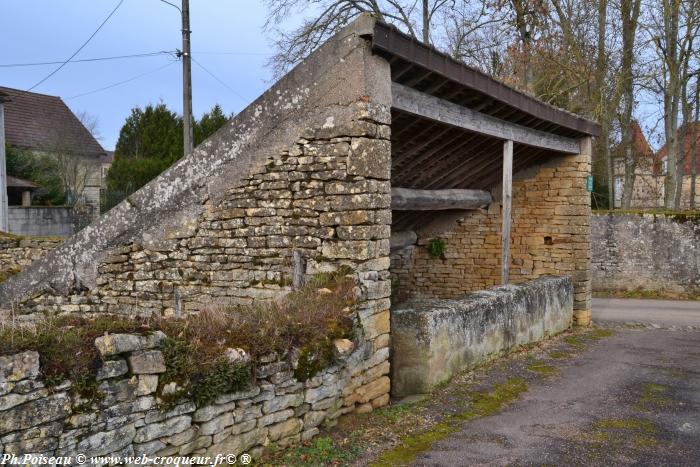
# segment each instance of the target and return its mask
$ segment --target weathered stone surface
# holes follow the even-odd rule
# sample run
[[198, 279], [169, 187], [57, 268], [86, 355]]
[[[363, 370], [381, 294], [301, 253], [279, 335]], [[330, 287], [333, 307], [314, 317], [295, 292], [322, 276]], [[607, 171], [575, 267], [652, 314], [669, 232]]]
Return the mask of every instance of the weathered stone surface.
[[593, 289], [601, 291], [620, 290], [641, 290], [696, 294], [700, 294], [700, 264], [698, 260], [700, 248], [700, 220], [691, 216], [668, 214], [606, 214], [594, 214], [591, 218], [591, 238], [592, 256], [591, 265]]
[[136, 395], [146, 395], [155, 392], [158, 386], [158, 376], [154, 374], [141, 374], [138, 378], [138, 383], [137, 388], [135, 392]]
[[166, 336], [162, 331], [157, 331], [144, 336], [140, 336], [129, 334], [108, 334], [95, 339], [95, 345], [100, 353], [104, 357], [141, 350], [156, 348]]
[[223, 453], [238, 455], [246, 451], [257, 444], [264, 444], [267, 433], [267, 428], [257, 428], [244, 433], [230, 436], [221, 443], [210, 446], [206, 453], [207, 455], [212, 456]]
[[234, 424], [234, 417], [233, 413], [226, 413], [219, 416], [200, 425], [200, 434], [205, 435], [211, 435], [223, 430], [225, 428]]
[[28, 351], [8, 356], [0, 356], [0, 382], [10, 382], [22, 380], [26, 378], [34, 378], [38, 376], [39, 372], [39, 354], [35, 351]]
[[23, 394], [18, 394], [14, 393], [8, 394], [4, 396], [0, 396], [0, 412], [4, 411], [23, 403], [33, 400], [45, 397], [48, 395], [48, 391], [46, 389], [42, 389], [37, 391], [29, 393]]
[[324, 420], [326, 416], [326, 411], [309, 411], [304, 417], [304, 429], [309, 429], [317, 426], [321, 424]]
[[246, 399], [257, 396], [260, 392], [260, 386], [254, 386], [247, 390], [237, 392], [223, 395], [217, 397], [215, 401], [216, 404], [226, 404], [230, 402], [242, 399]]
[[[570, 327], [572, 322], [573, 300], [571, 279], [565, 277], [547, 277], [516, 285], [500, 286], [453, 300], [428, 300], [406, 304], [392, 310], [393, 361], [392, 366], [392, 392], [396, 397], [427, 392], [434, 385], [446, 380], [461, 369], [472, 367], [504, 352], [525, 344], [540, 340], [548, 334], [556, 334]], [[358, 389], [358, 401], [365, 403], [381, 395], [381, 391]], [[372, 387], [380, 381], [385, 381], [388, 388], [388, 378], [383, 377], [366, 386]]]
[[136, 434], [136, 430], [132, 424], [111, 431], [99, 432], [84, 439], [77, 444], [77, 452], [90, 456], [98, 456], [108, 454], [119, 450], [131, 444]]
[[268, 436], [271, 441], [276, 441], [283, 438], [293, 435], [300, 432], [304, 424], [298, 418], [292, 418], [285, 421], [276, 424], [269, 427]]
[[277, 396], [263, 404], [262, 411], [266, 414], [279, 411], [285, 409], [289, 407], [295, 407], [299, 405], [304, 402], [304, 398], [303, 394], [299, 393], [300, 394], [292, 394]]
[[310, 388], [306, 389], [305, 394], [304, 401], [312, 404], [324, 399], [334, 396], [338, 394], [338, 387], [334, 384], [322, 384], [324, 385], [314, 388]]
[[36, 438], [22, 439], [21, 441], [13, 442], [9, 442], [4, 445], [4, 453], [19, 455], [27, 453], [50, 452], [58, 447], [58, 438], [54, 437], [44, 437], [40, 438]]
[[235, 402], [230, 402], [226, 404], [219, 404], [209, 405], [201, 408], [196, 411], [193, 415], [193, 420], [196, 422], [206, 421], [210, 420], [220, 414], [226, 412], [232, 412], [236, 406]]
[[105, 361], [102, 366], [98, 370], [96, 378], [98, 381], [101, 380], [118, 377], [123, 375], [128, 372], [128, 366], [125, 360], [121, 359], [113, 360]]
[[0, 418], [0, 435], [6, 433], [31, 427], [66, 417], [70, 414], [71, 402], [69, 397], [65, 393], [60, 393], [44, 398], [31, 401], [21, 405], [16, 406], [4, 412]]
[[290, 409], [282, 410], [283, 411], [268, 414], [263, 416], [258, 419], [258, 426], [263, 427], [286, 420], [294, 416], [295, 414], [294, 410]]
[[165, 361], [162, 352], [153, 350], [149, 351], [141, 351], [132, 353], [128, 358], [130, 370], [134, 374], [153, 374], [164, 373], [166, 370]]
[[138, 429], [135, 436], [134, 441], [136, 443], [144, 443], [152, 440], [158, 438], [170, 436], [182, 432], [191, 426], [191, 417], [187, 416], [181, 416], [169, 419], [162, 422], [150, 424]]
[[145, 423], [148, 424], [156, 422], [159, 422], [164, 420], [193, 412], [197, 409], [193, 402], [188, 401], [180, 404], [167, 411], [155, 410], [148, 412], [145, 417]]

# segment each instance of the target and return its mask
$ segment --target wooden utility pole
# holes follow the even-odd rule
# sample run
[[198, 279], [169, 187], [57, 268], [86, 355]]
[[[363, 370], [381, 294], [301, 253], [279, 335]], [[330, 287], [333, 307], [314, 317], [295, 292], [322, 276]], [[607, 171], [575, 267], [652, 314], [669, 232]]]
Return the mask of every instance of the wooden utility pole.
[[182, 21], [182, 45], [183, 49], [181, 54], [183, 67], [183, 128], [184, 156], [192, 152], [194, 144], [193, 140], [192, 115], [192, 94], [191, 71], [190, 30], [189, 0], [182, 0], [182, 7], [181, 11]]
[[504, 141], [503, 156], [503, 171], [502, 194], [502, 284], [505, 285], [509, 283], [510, 247], [511, 219], [512, 189], [512, 174], [513, 152], [513, 140]]
[[5, 94], [0, 93], [0, 231], [4, 232], [8, 232], [9, 228], [8, 223], [8, 209], [7, 188], [6, 165], [5, 142], [4, 111]]

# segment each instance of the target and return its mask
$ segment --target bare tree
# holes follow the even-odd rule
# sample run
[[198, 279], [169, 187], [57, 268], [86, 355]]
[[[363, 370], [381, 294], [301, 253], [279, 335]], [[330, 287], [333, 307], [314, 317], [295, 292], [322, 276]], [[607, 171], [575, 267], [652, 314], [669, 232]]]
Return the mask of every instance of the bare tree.
[[633, 69], [634, 63], [635, 41], [641, 4], [641, 0], [620, 0], [620, 15], [622, 22], [622, 63], [620, 77], [622, 93], [623, 108], [620, 118], [620, 125], [622, 136], [622, 146], [624, 153], [624, 184], [622, 200], [622, 209], [629, 209], [633, 195], [637, 163], [636, 156], [633, 150], [632, 130], [631, 126], [635, 102]]
[[[274, 43], [278, 52], [269, 60], [274, 72], [278, 77], [306, 57], [333, 34], [363, 13], [368, 13], [380, 20], [394, 25], [408, 34], [427, 43], [431, 43], [431, 37], [433, 20], [445, 9], [454, 7], [455, 0], [422, 0], [419, 8], [417, 0], [267, 0], [268, 16], [264, 29], [276, 36]], [[314, 12], [303, 19], [301, 26], [291, 31], [286, 31], [279, 26], [290, 14], [299, 11]]]
[[679, 113], [684, 97], [684, 85], [690, 77], [690, 65], [694, 55], [694, 43], [698, 35], [700, 24], [700, 0], [661, 0], [651, 4], [648, 8], [647, 31], [661, 67], [661, 74], [650, 73], [651, 82], [663, 97], [663, 109], [664, 131], [666, 143], [668, 172], [665, 182], [664, 204], [666, 208], [679, 208], [682, 194], [683, 164], [679, 155], [678, 134]]

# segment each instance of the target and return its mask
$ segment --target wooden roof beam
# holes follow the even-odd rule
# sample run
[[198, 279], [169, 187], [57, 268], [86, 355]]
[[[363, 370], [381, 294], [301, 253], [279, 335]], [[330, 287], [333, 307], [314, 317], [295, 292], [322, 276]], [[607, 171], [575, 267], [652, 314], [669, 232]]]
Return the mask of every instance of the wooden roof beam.
[[421, 190], [405, 188], [397, 188], [395, 187], [391, 189], [391, 206], [392, 210], [403, 211], [422, 211], [451, 210], [455, 209], [462, 210], [467, 210], [480, 208], [492, 203], [492, 196], [488, 191], [482, 190], [460, 189], [434, 190]]
[[580, 144], [578, 140], [557, 135], [522, 126], [480, 113], [445, 100], [416, 90], [392, 81], [393, 108], [428, 119], [507, 141], [512, 141], [534, 147], [547, 149], [568, 154], [580, 154]]

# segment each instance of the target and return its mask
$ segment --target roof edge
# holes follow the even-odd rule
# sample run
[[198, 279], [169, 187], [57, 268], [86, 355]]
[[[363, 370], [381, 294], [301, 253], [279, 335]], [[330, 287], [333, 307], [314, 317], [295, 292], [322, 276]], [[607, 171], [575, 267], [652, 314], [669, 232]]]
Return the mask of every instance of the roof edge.
[[[537, 118], [555, 123], [563, 127], [591, 136], [598, 136], [600, 132], [600, 125], [596, 122], [546, 103], [538, 99], [512, 87], [481, 71], [455, 59], [433, 47], [427, 45], [400, 31], [395, 27], [372, 19], [374, 23], [374, 30], [372, 36], [372, 44], [373, 50], [388, 53], [437, 73], [445, 78], [482, 93], [493, 99], [526, 112]], [[409, 44], [401, 50], [396, 45], [401, 42]]]

